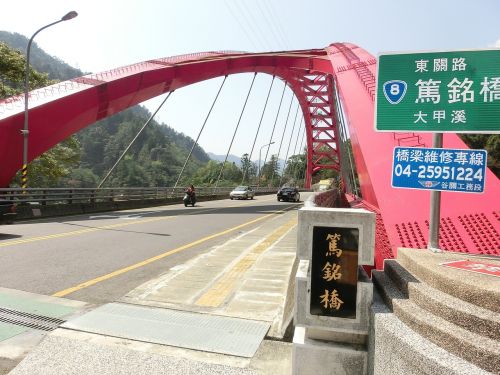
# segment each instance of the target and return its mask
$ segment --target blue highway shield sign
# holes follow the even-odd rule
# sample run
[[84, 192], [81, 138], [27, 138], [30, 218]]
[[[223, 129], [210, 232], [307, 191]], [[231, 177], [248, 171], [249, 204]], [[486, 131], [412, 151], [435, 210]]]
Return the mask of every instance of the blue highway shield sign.
[[383, 91], [386, 98], [390, 104], [398, 104], [404, 97], [406, 93], [407, 87], [406, 82], [398, 80], [392, 80], [384, 83], [383, 86]]
[[487, 150], [458, 149], [428, 148], [402, 147], [395, 147], [393, 156], [392, 177], [392, 187], [426, 190], [433, 190], [474, 193], [484, 193], [487, 157]]

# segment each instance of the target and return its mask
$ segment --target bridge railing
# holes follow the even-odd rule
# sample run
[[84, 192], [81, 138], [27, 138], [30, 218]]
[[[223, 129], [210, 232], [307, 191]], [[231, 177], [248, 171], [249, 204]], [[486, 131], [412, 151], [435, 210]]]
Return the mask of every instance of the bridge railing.
[[[92, 203], [116, 201], [150, 200], [155, 199], [180, 199], [184, 196], [185, 187], [174, 188], [170, 187], [138, 187], [136, 188], [49, 188], [29, 188], [24, 191], [20, 188], [0, 188], [0, 199], [12, 200], [19, 204], [28, 203], [42, 205], [66, 204], [81, 203]], [[211, 187], [200, 187], [195, 189], [198, 196], [229, 196], [229, 192], [234, 188], [224, 187], [213, 188]], [[257, 195], [264, 194], [275, 193], [277, 188], [257, 187], [253, 189]]]

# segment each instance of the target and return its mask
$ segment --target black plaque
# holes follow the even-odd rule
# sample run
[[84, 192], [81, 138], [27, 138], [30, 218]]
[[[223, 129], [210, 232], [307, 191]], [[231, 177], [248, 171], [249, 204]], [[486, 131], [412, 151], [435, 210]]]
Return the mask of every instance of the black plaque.
[[310, 314], [355, 319], [356, 317], [356, 305], [358, 268], [359, 229], [342, 227], [313, 227], [311, 270]]

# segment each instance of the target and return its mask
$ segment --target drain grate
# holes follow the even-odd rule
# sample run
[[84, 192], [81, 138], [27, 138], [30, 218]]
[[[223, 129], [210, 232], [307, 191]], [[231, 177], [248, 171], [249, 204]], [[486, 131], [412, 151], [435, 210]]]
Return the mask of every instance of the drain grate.
[[56, 329], [61, 324], [65, 323], [65, 320], [28, 313], [18, 311], [6, 308], [0, 308], [0, 322], [3, 322], [26, 327], [39, 330], [47, 331], [51, 331]]
[[63, 328], [134, 340], [197, 350], [250, 358], [254, 356], [270, 327], [270, 323], [235, 318], [175, 310], [163, 309], [117, 303], [111, 303], [99, 307], [83, 315], [64, 324]]

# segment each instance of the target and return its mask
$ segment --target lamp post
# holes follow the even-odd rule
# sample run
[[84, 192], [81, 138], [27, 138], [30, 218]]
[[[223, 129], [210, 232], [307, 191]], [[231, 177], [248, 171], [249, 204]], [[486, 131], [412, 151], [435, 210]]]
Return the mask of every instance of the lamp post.
[[25, 91], [25, 98], [24, 102], [25, 106], [24, 111], [24, 128], [20, 131], [23, 136], [23, 154], [22, 177], [22, 184], [23, 194], [26, 194], [27, 182], [28, 149], [28, 137], [29, 133], [28, 124], [28, 108], [29, 86], [29, 72], [30, 50], [32, 42], [34, 38], [38, 33], [47, 28], [61, 22], [69, 20], [74, 18], [79, 14], [75, 11], [70, 11], [59, 20], [55, 22], [49, 24], [41, 28], [34, 33], [30, 39], [28, 43], [26, 57], [25, 82], [24, 81]]
[[259, 155], [258, 172], [258, 186], [260, 186], [261, 168], [261, 153], [262, 149], [275, 143], [274, 141], [271, 142], [262, 146], [259, 150]]

